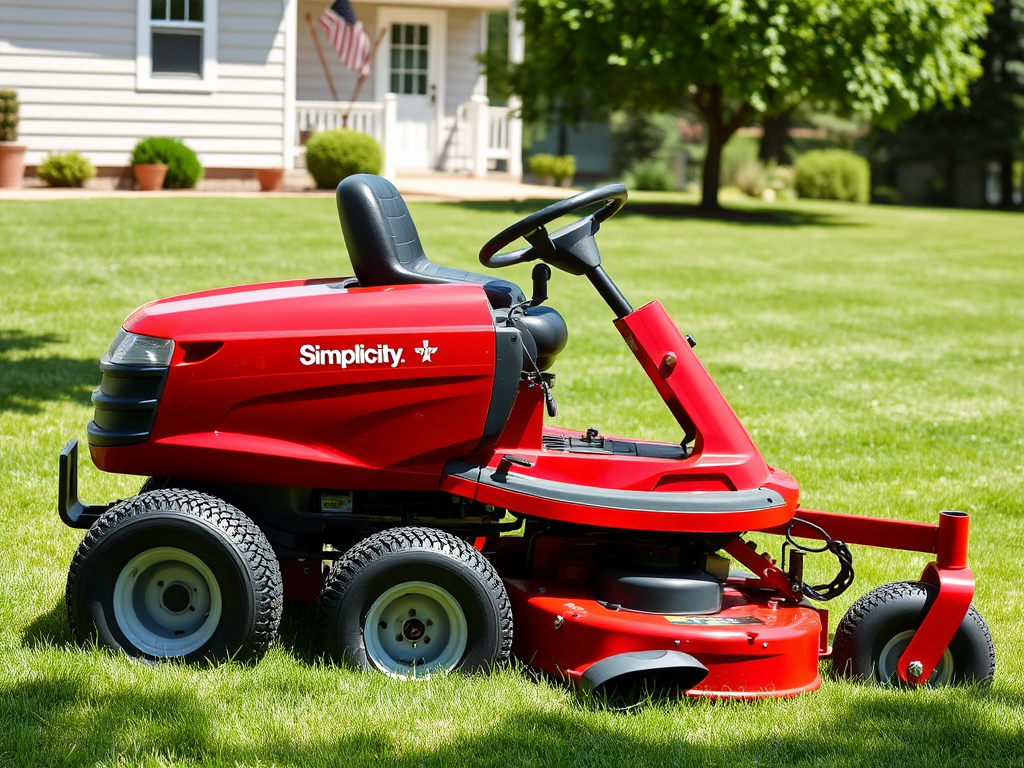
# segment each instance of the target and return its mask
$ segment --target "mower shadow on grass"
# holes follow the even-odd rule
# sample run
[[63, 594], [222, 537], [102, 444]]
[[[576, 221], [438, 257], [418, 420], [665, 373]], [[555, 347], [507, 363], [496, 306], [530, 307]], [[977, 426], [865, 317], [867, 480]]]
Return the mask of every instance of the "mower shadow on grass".
[[[287, 601], [285, 607], [276, 644], [301, 663], [313, 665], [322, 661], [323, 655], [316, 629], [316, 605], [310, 603]], [[23, 647], [35, 650], [46, 648], [78, 648], [71, 636], [64, 599], [60, 598], [47, 613], [39, 614], [23, 631], [21, 641]]]
[[50, 647], [75, 648], [68, 624], [67, 613], [64, 600], [60, 599], [49, 611], [36, 617], [23, 631], [21, 641], [23, 647], [35, 650]]
[[0, 330], [0, 412], [6, 411], [34, 415], [42, 412], [44, 403], [56, 400], [71, 400], [88, 406], [91, 391], [99, 381], [100, 375], [97, 358], [79, 359], [60, 356], [24, 357], [19, 354], [52, 344], [61, 344], [66, 340], [53, 334], [31, 335], [16, 329]]
[[[771, 210], [750, 210], [735, 208], [726, 208], [710, 211], [691, 203], [635, 201], [629, 202], [617, 215], [620, 220], [634, 216], [652, 216], [662, 218], [718, 221], [740, 224], [785, 226], [789, 227], [810, 226], [860, 227], [867, 225], [851, 220], [841, 209], [833, 213], [779, 207]], [[454, 209], [463, 209], [473, 212], [498, 213], [512, 217], [522, 217], [549, 204], [549, 200], [531, 200], [520, 201], [469, 201], [444, 204]]]
[[[1024, 696], [973, 688], [955, 691], [961, 705], [942, 693], [850, 696], [842, 705], [811, 721], [783, 721], [754, 737], [739, 735], [710, 736], [686, 709], [719, 705], [687, 704], [638, 713], [645, 721], [593, 713], [570, 706], [554, 711], [496, 715], [487, 730], [466, 733], [444, 720], [444, 739], [421, 728], [410, 734], [410, 723], [348, 716], [343, 696], [325, 702], [324, 716], [346, 722], [344, 728], [324, 728], [323, 718], [301, 735], [276, 722], [270, 710], [259, 720], [240, 725], [248, 730], [243, 738], [222, 723], [223, 714], [215, 689], [203, 696], [184, 685], [173, 689], [155, 689], [150, 675], [122, 682], [115, 692], [86, 667], [78, 671], [63, 669], [0, 690], [0, 720], [7, 725], [0, 735], [0, 761], [12, 765], [91, 765], [127, 757], [135, 764], [297, 765], [380, 766], [558, 766], [859, 765], [876, 766], [977, 765], [1019, 765], [1022, 749], [1013, 727], [985, 714], [986, 705], [996, 696], [1006, 706], [1024, 706]], [[308, 692], [301, 685], [276, 691], [274, 709], [309, 709]], [[414, 696], [408, 685], [397, 683], [395, 697]], [[412, 702], [418, 721], [426, 714]], [[453, 703], [451, 716], [456, 718], [461, 705]]]
[[296, 601], [286, 601], [277, 639], [274, 644], [284, 649], [297, 660], [303, 663], [313, 665], [323, 660], [323, 652], [316, 625], [316, 604]]

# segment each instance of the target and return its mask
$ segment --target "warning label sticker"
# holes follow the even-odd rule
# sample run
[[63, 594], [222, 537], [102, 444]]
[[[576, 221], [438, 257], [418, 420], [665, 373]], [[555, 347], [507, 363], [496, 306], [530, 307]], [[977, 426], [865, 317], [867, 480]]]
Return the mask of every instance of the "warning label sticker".
[[667, 615], [663, 617], [670, 623], [680, 625], [717, 626], [745, 625], [764, 624], [763, 620], [753, 617], [733, 617], [699, 616], [675, 616]]

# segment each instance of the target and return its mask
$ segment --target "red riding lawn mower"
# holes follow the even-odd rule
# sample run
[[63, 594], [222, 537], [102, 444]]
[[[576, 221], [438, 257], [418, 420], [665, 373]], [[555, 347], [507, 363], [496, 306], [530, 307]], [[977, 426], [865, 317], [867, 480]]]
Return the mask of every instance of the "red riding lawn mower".
[[[515, 657], [599, 695], [643, 686], [714, 698], [786, 697], [819, 687], [819, 660], [830, 655], [837, 673], [882, 684], [936, 685], [990, 681], [994, 671], [992, 635], [971, 604], [975, 584], [967, 560], [969, 518], [962, 512], [941, 512], [937, 526], [799, 508], [797, 484], [789, 474], [768, 465], [660, 302], [633, 309], [602, 267], [595, 234], [626, 203], [626, 188], [613, 183], [558, 202], [513, 224], [482, 247], [481, 263], [493, 269], [535, 260], [531, 298], [510, 281], [435, 265], [425, 256], [408, 209], [395, 188], [383, 178], [357, 174], [337, 187], [338, 212], [356, 277], [288, 281], [212, 290], [152, 302], [131, 313], [104, 356], [88, 434], [92, 460], [102, 471], [150, 476], [137, 496], [107, 506], [83, 506], [77, 495], [77, 440], [61, 452], [59, 512], [66, 525], [89, 529], [71, 564], [65, 599], [74, 635], [146, 659], [256, 659], [275, 641], [284, 599], [317, 600], [317, 629], [331, 659], [400, 678], [485, 669]], [[562, 316], [546, 304], [550, 267], [588, 279], [615, 315], [614, 324], [682, 429], [681, 443], [650, 442], [543, 425], [556, 411], [550, 369], [569, 338]], [[845, 591], [854, 575], [849, 543], [935, 554], [920, 579], [879, 586], [853, 605], [828, 643], [828, 611], [815, 605]], [[816, 550], [836, 557], [839, 574], [828, 584], [809, 586], [802, 577], [805, 554]], [[742, 538], [752, 532], [782, 536], [781, 563]], [[583, 209], [592, 211], [553, 233], [546, 225]], [[523, 237], [525, 249], [500, 252]]]

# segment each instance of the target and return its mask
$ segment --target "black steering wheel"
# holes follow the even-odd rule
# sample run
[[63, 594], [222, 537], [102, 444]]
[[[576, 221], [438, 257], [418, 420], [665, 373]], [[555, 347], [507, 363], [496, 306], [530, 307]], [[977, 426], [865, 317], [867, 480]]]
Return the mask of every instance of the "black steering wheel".
[[[587, 191], [557, 202], [529, 215], [492, 237], [481, 249], [479, 256], [481, 263], [488, 268], [499, 268], [539, 259], [572, 274], [581, 275], [590, 273], [601, 265], [600, 255], [593, 239], [601, 223], [620, 211], [627, 199], [627, 190], [621, 183], [612, 183]], [[550, 234], [546, 230], [546, 225], [566, 215], [595, 204], [602, 206], [591, 214]], [[519, 239], [524, 237], [530, 246], [520, 250], [497, 253]]]

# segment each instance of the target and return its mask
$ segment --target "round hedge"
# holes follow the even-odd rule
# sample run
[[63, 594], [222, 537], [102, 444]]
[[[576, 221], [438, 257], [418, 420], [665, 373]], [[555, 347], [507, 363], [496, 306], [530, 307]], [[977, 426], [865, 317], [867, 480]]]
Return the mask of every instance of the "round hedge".
[[318, 187], [322, 189], [333, 189], [346, 177], [359, 173], [379, 174], [383, 166], [383, 155], [380, 145], [370, 135], [351, 129], [342, 129], [325, 131], [315, 134], [306, 142], [306, 164]]
[[65, 154], [49, 154], [45, 160], [36, 167], [36, 176], [52, 187], [82, 187], [85, 182], [95, 177], [96, 173], [95, 168], [89, 160], [77, 152], [73, 151]]
[[848, 151], [839, 149], [809, 151], [799, 157], [796, 164], [794, 186], [797, 193], [801, 198], [831, 199], [862, 203], [868, 202], [870, 191], [870, 168], [867, 160]]
[[153, 164], [162, 163], [168, 166], [163, 186], [167, 189], [182, 189], [193, 188], [204, 175], [204, 170], [195, 153], [178, 139], [159, 137], [154, 137], [140, 140], [134, 148], [131, 159], [131, 165]]

